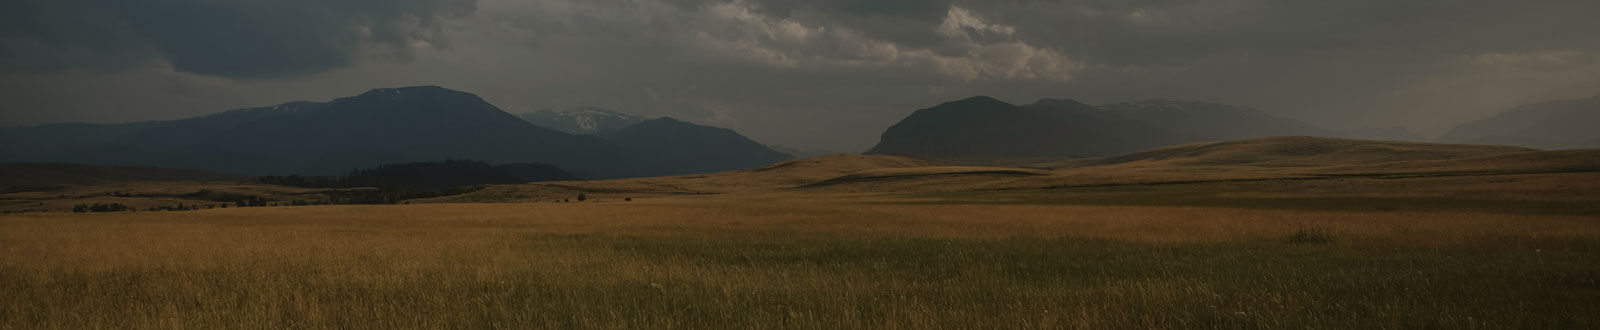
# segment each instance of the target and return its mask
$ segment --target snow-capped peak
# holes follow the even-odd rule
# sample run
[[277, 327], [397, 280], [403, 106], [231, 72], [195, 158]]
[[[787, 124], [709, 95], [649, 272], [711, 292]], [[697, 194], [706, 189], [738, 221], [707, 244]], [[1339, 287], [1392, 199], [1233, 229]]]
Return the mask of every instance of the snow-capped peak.
[[636, 114], [589, 106], [560, 110], [553, 110], [545, 109], [523, 114], [521, 117], [533, 124], [563, 131], [573, 134], [591, 134], [603, 131], [621, 128], [647, 120], [649, 118]]

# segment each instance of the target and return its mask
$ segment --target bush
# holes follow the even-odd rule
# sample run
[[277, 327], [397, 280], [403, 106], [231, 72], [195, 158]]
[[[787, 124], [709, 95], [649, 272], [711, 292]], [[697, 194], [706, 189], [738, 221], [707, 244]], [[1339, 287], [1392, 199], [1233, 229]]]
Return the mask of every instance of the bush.
[[94, 204], [78, 204], [73, 207], [73, 212], [78, 213], [84, 213], [93, 212], [97, 213], [104, 212], [114, 212], [133, 211], [132, 207], [128, 205], [120, 203], [111, 203], [107, 204], [103, 203], [96, 203]]
[[1330, 232], [1322, 228], [1314, 226], [1300, 225], [1295, 232], [1291, 233], [1285, 240], [1291, 244], [1325, 244], [1333, 242], [1332, 236]]

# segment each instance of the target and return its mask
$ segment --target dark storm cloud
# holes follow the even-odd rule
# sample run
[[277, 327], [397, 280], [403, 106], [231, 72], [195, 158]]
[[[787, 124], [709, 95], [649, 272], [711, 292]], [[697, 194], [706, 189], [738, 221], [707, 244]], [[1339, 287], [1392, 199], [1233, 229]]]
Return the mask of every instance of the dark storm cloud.
[[[643, 0], [319, 1], [141, 1], [137, 8], [108, 0], [5, 1], [0, 67], [0, 102], [14, 113], [0, 113], [0, 123], [176, 117], [297, 99], [324, 100], [374, 87], [433, 84], [475, 92], [509, 111], [593, 105], [731, 127], [763, 142], [837, 150], [865, 150], [881, 130], [915, 109], [976, 94], [1022, 104], [1041, 98], [1075, 98], [1097, 104], [1144, 98], [1193, 99], [1245, 105], [1330, 127], [1407, 126], [1429, 134], [1524, 103], [1600, 93], [1600, 17], [1600, 0], [1357, 0], [1335, 1], [1279, 0], [879, 0]], [[38, 74], [68, 68], [120, 68], [146, 64], [137, 71], [113, 74]], [[279, 77], [283, 79], [235, 80], [194, 77], [180, 72], [236, 77]], [[372, 58], [410, 55], [413, 61], [381, 61]], [[170, 63], [171, 69], [146, 65], [152, 59]], [[449, 35], [451, 48], [430, 47]], [[149, 82], [133, 90], [120, 88], [127, 82]], [[130, 105], [117, 112], [98, 108], [106, 105]]]
[[475, 0], [154, 0], [132, 1], [108, 0], [13, 0], [0, 5], [5, 23], [0, 23], [0, 58], [7, 59], [0, 68], [9, 72], [35, 72], [81, 68], [108, 70], [142, 65], [151, 60], [164, 61], [177, 71], [234, 78], [272, 78], [319, 72], [352, 64], [366, 51], [391, 56], [409, 56], [412, 48], [442, 45], [439, 20], [470, 14], [475, 8]]

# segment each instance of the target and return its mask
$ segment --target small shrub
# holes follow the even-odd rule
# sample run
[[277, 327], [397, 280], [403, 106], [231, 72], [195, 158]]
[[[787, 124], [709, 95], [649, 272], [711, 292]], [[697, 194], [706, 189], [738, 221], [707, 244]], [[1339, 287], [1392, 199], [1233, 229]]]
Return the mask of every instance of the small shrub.
[[581, 202], [584, 201], [585, 201], [589, 198], [585, 195], [587, 194], [580, 193], [577, 197], [577, 200]]
[[1331, 234], [1328, 230], [1315, 226], [1301, 225], [1285, 239], [1289, 244], [1325, 244], [1334, 242]]

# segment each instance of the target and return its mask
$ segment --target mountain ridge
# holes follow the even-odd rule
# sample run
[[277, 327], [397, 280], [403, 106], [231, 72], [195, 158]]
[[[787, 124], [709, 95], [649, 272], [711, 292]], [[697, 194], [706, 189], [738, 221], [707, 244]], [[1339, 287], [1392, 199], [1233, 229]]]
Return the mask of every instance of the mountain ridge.
[[1518, 106], [1482, 119], [1461, 124], [1439, 138], [1438, 141], [1460, 143], [1516, 145], [1548, 149], [1600, 148], [1600, 131], [1592, 129], [1593, 124], [1600, 123], [1600, 95], [1588, 98], [1552, 100]]
[[[377, 165], [465, 158], [498, 164], [519, 163], [547, 163], [586, 178], [618, 178], [663, 173], [640, 161], [650, 156], [631, 153], [626, 148], [596, 136], [574, 135], [528, 123], [473, 94], [432, 86], [381, 88], [325, 102], [289, 102], [273, 106], [240, 109], [176, 120], [110, 124], [62, 124], [0, 129], [0, 155], [7, 155], [7, 161], [58, 162], [111, 165], [135, 165], [201, 169], [261, 175], [330, 175]], [[721, 164], [700, 164], [721, 169]]]

